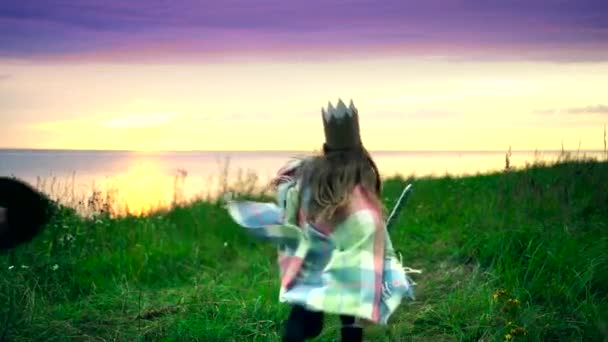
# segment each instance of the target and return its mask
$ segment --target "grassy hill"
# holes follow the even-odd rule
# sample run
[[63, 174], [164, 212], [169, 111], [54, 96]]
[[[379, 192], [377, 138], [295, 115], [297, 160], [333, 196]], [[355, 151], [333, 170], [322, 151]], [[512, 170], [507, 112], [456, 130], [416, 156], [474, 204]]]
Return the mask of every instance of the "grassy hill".
[[[387, 328], [370, 327], [365, 332], [369, 341], [490, 341], [519, 340], [608, 341], [608, 162], [578, 161], [548, 166], [534, 166], [523, 170], [460, 178], [387, 179], [384, 196], [390, 208], [406, 182], [414, 183], [414, 192], [392, 234], [395, 247], [402, 255], [405, 265], [423, 270], [422, 274], [413, 276], [418, 284], [416, 301], [404, 302]], [[232, 222], [219, 203], [197, 202], [182, 207], [141, 217], [108, 218], [104, 215], [84, 220], [67, 208], [35, 242], [0, 258], [0, 336], [12, 341], [39, 340], [123, 340], [278, 341], [282, 322], [289, 309], [278, 303], [278, 281], [274, 249], [253, 239]], [[338, 335], [338, 319], [329, 316], [323, 335], [317, 341], [334, 341]]]

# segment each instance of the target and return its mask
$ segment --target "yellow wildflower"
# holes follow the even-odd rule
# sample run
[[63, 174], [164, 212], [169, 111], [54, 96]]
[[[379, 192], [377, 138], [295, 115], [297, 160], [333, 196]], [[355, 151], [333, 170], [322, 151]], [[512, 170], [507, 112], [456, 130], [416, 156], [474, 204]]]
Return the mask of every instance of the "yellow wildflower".
[[518, 299], [510, 299], [506, 302], [509, 304], [515, 306], [519, 306], [520, 302]]
[[506, 334], [505, 337], [506, 340], [509, 341], [512, 339], [512, 335], [510, 334]]
[[496, 300], [502, 297], [507, 294], [506, 290], [502, 289], [498, 289], [500, 290], [495, 291], [492, 297], [494, 298], [492, 299], [496, 301]]
[[523, 335], [527, 335], [527, 332], [525, 328], [521, 327], [516, 327], [512, 329], [511, 328], [510, 334], [514, 336]]

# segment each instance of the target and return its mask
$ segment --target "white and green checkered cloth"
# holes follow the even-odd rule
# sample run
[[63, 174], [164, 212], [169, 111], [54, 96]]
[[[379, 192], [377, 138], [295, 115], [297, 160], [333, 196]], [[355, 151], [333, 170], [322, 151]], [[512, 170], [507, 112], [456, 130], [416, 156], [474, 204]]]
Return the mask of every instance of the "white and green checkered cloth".
[[280, 302], [301, 305], [312, 311], [322, 311], [329, 314], [349, 315], [378, 324], [387, 324], [389, 318], [405, 297], [413, 298], [413, 284], [395, 253], [380, 211], [372, 205], [362, 188], [356, 188], [350, 213], [342, 222], [334, 226], [307, 223], [302, 219], [305, 211], [299, 204], [299, 182], [283, 175], [277, 189], [277, 200], [279, 204], [247, 201], [229, 201], [227, 208], [233, 219], [241, 226], [246, 228], [254, 235], [277, 246], [279, 256], [278, 260], [281, 274]]

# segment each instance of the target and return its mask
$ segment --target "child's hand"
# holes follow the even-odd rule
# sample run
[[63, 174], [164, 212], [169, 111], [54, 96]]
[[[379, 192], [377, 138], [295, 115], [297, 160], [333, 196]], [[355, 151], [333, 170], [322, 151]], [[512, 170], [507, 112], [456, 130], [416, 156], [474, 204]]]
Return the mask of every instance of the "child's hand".
[[234, 198], [235, 197], [233, 192], [227, 192], [222, 195], [222, 199], [224, 203], [227, 203], [233, 200]]
[[219, 197], [219, 203], [224, 209], [228, 209], [229, 204], [233, 201], [234, 201], [236, 196], [235, 195], [233, 192], [229, 191], [229, 192], [224, 193], [220, 196]]

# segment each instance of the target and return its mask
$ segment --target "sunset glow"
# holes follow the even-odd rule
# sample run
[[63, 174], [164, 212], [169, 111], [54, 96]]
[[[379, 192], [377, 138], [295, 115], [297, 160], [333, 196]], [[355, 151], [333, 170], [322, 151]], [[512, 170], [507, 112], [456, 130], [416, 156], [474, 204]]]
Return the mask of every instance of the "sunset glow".
[[125, 3], [116, 1], [81, 3], [16, 1], [1, 3], [0, 9], [0, 92], [1, 148], [158, 150], [310, 150], [318, 147], [322, 138], [321, 107], [340, 98], [353, 99], [360, 112], [365, 143], [372, 150], [506, 150], [510, 145], [515, 149], [559, 149], [562, 142], [569, 148], [603, 149], [603, 127], [608, 121], [608, 101], [605, 90], [608, 77], [608, 29], [600, 19], [608, 12], [603, 1], [560, 3], [536, 0], [510, 5], [477, 1], [386, 2], [380, 7], [369, 1], [355, 1], [349, 4], [262, 1], [259, 5], [237, 0], [219, 4], [188, 0], [165, 8], [142, 1]]

